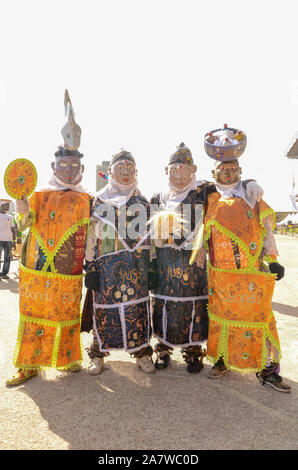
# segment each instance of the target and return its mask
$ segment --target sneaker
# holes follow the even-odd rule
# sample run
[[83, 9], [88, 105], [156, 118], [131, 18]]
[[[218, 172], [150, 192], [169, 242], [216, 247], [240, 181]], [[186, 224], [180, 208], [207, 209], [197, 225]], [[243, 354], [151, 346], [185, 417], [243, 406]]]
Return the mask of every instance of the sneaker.
[[151, 356], [144, 356], [140, 358], [138, 358], [136, 359], [136, 363], [139, 368], [144, 372], [149, 374], [155, 372], [155, 367], [153, 362]]
[[209, 379], [217, 379], [219, 378], [229, 371], [226, 367], [223, 361], [220, 358], [209, 371], [207, 375]]
[[167, 368], [170, 362], [170, 354], [169, 354], [166, 352], [159, 352], [161, 353], [157, 353], [157, 358], [155, 362], [155, 368], [158, 369], [162, 369]]
[[291, 386], [288, 385], [284, 383], [282, 377], [275, 372], [272, 373], [268, 375], [264, 375], [266, 374], [266, 369], [262, 371], [255, 374], [259, 382], [263, 385], [267, 384], [274, 388], [276, 390], [280, 392], [289, 393], [291, 390]]
[[1, 275], [2, 279], [10, 279], [8, 275], [7, 274], [3, 274]]
[[93, 375], [98, 375], [102, 372], [104, 365], [104, 358], [102, 357], [100, 358], [96, 357], [94, 358], [89, 360], [88, 367], [87, 365], [87, 370], [88, 374]]

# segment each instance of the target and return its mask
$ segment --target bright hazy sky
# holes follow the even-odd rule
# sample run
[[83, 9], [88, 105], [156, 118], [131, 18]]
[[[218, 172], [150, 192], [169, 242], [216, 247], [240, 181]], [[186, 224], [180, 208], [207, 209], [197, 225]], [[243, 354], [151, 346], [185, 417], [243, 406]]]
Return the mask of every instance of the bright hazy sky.
[[167, 186], [164, 168], [177, 145], [182, 141], [190, 148], [198, 168], [197, 176], [210, 180], [212, 161], [204, 153], [203, 138], [205, 133], [226, 123], [245, 131], [248, 139], [247, 148], [240, 161], [245, 177], [255, 178], [265, 189], [264, 199], [276, 210], [291, 210], [290, 194], [293, 164], [283, 156], [298, 129], [298, 64], [297, 55], [298, 33], [297, 24], [298, 4], [292, 0], [242, 2], [231, 0], [209, 2], [196, 0], [62, 0], [40, 1], [0, 0], [0, 130], [1, 136], [0, 197], [7, 197], [3, 184], [3, 173], [12, 159], [23, 157], [30, 159], [38, 169], [38, 186], [46, 186], [51, 173], [50, 164], [57, 146], [63, 142], [60, 131], [64, 123], [64, 89], [68, 88], [77, 119], [82, 130], [81, 151], [86, 169], [83, 182], [89, 190], [95, 191], [95, 164], [108, 159], [122, 147], [132, 152], [136, 159], [139, 171], [139, 187], [147, 197]]

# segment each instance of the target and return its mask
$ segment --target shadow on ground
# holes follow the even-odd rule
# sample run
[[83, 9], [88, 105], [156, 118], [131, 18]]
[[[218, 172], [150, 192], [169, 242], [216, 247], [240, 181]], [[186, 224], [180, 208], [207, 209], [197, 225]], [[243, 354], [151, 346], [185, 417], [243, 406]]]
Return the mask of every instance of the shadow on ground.
[[297, 449], [297, 405], [298, 385], [294, 382], [286, 381], [293, 386], [292, 394], [282, 394], [259, 384], [254, 375], [242, 376], [231, 372], [219, 380], [211, 380], [207, 378], [207, 372], [210, 366], [206, 365], [201, 373], [194, 376], [187, 373], [184, 364], [174, 363], [165, 371], [158, 371], [152, 375], [146, 375], [137, 370], [133, 362], [117, 361], [109, 360], [101, 376], [89, 376], [85, 370], [74, 374], [65, 372], [49, 371], [30, 380], [19, 388], [19, 393], [24, 393], [36, 403], [44, 420], [46, 420], [51, 431], [69, 443], [69, 449], [81, 450], [86, 449], [108, 450], [127, 449], [155, 450], [170, 449]]
[[294, 307], [290, 305], [280, 303], [272, 302], [272, 308], [273, 310], [278, 312], [278, 313], [292, 316], [297, 317], [298, 317], [298, 307]]
[[13, 276], [11, 275], [10, 274], [11, 278], [8, 280], [4, 280], [2, 279], [0, 283], [0, 291], [5, 290], [9, 290], [13, 293], [18, 293], [18, 288], [19, 284], [18, 279], [12, 279]]

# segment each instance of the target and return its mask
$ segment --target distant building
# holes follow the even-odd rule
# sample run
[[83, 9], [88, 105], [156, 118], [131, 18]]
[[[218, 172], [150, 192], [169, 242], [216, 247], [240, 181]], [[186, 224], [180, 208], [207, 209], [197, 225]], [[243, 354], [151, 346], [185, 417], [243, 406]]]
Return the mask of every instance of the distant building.
[[101, 172], [107, 174], [108, 170], [108, 169], [110, 166], [110, 161], [102, 161], [102, 164], [100, 165], [96, 165], [96, 192], [103, 188], [107, 183], [107, 181], [101, 177], [99, 176], [99, 172]]
[[8, 213], [11, 214], [15, 213], [15, 203], [13, 200], [9, 205], [9, 209]]

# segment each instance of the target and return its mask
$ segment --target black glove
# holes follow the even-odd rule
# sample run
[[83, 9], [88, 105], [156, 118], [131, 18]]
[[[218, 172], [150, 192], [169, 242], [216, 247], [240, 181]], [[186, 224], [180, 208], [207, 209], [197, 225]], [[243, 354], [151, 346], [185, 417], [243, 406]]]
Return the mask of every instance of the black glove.
[[159, 275], [157, 261], [158, 260], [154, 259], [149, 263], [148, 280], [148, 286], [149, 290], [153, 290], [157, 288], [159, 285]]
[[90, 261], [92, 262], [86, 261], [84, 267], [84, 268], [86, 272], [85, 279], [85, 284], [86, 288], [96, 291], [98, 291], [100, 287], [100, 275], [97, 264], [96, 260]]
[[85, 284], [86, 288], [90, 289], [94, 291], [98, 291], [100, 287], [100, 274], [98, 271], [94, 271], [92, 272], [88, 272], [85, 276]]
[[278, 281], [284, 277], [285, 269], [283, 266], [276, 262], [272, 262], [274, 263], [270, 263], [269, 266], [270, 272], [273, 273], [277, 274], [276, 279], [276, 281]]

